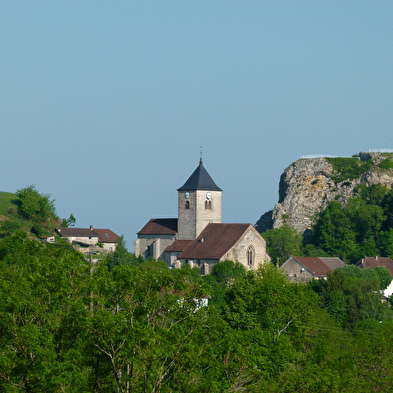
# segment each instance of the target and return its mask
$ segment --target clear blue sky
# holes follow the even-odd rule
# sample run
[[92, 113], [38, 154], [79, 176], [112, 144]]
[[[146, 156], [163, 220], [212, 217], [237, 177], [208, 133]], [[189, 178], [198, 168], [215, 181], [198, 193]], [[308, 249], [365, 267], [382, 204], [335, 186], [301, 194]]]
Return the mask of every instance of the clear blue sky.
[[125, 236], [130, 251], [137, 232], [150, 218], [177, 217], [177, 192], [198, 164], [201, 145], [205, 167], [223, 191], [223, 222], [254, 222], [277, 202], [279, 178], [284, 169], [301, 156], [311, 154], [352, 155], [366, 149], [393, 149], [393, 1], [385, 1], [289, 1], [203, 1], [97, 1], [22, 1], [0, 0], [0, 152], [1, 174], [0, 191], [13, 192], [33, 183], [40, 192], [52, 194], [60, 217], [76, 216], [78, 227], [93, 226], [110, 229]]

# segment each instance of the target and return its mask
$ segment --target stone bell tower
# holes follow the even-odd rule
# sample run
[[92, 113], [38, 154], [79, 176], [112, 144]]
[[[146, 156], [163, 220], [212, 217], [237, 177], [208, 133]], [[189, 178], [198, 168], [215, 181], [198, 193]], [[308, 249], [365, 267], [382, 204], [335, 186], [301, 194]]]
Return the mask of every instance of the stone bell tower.
[[222, 223], [222, 189], [217, 186], [204, 167], [201, 158], [198, 166], [183, 186], [178, 189], [178, 239], [195, 239], [209, 223]]

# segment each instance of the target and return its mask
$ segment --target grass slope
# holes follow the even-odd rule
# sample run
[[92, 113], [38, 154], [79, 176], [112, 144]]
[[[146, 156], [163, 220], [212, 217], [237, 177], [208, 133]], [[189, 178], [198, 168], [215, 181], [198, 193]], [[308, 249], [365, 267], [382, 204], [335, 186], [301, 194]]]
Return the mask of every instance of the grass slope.
[[[36, 237], [30, 232], [34, 224], [32, 220], [27, 220], [21, 217], [18, 213], [18, 207], [16, 201], [21, 200], [14, 193], [4, 192], [0, 192], [0, 237], [5, 237], [8, 233], [2, 227], [5, 222], [11, 221], [17, 224], [19, 228], [27, 233], [31, 237]], [[54, 228], [59, 225], [59, 221], [57, 217], [52, 217], [44, 223], [39, 224], [46, 230], [48, 235], [54, 233]]]
[[14, 193], [4, 192], [0, 192], [0, 215], [8, 217], [13, 211], [15, 215], [17, 211], [17, 207], [16, 204], [12, 202], [19, 199]]

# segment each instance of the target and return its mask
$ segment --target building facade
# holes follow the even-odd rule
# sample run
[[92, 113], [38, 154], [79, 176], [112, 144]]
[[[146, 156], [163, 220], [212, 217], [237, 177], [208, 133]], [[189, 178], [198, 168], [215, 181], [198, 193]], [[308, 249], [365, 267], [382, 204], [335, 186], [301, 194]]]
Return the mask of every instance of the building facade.
[[198, 166], [185, 183], [177, 190], [178, 208], [178, 218], [160, 219], [152, 219], [137, 233], [137, 239], [134, 244], [134, 251], [137, 256], [150, 257], [163, 260], [172, 268], [179, 267], [185, 263], [198, 268], [201, 274], [209, 274], [213, 266], [220, 261], [229, 260], [242, 263], [248, 270], [257, 268], [258, 265], [271, 260], [266, 251], [266, 242], [251, 224], [222, 224], [222, 189], [218, 187], [206, 170], [201, 159]]

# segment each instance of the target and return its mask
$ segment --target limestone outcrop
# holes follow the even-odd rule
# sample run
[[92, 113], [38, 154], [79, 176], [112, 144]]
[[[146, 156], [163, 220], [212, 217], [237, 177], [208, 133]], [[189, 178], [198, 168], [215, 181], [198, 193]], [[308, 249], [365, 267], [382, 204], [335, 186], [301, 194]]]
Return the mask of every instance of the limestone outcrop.
[[272, 211], [263, 214], [256, 224], [256, 228], [261, 232], [273, 228], [278, 228], [285, 224], [293, 227], [300, 233], [306, 233], [311, 229], [317, 214], [324, 210], [331, 201], [338, 200], [344, 203], [350, 198], [354, 196], [354, 189], [356, 185], [365, 184], [369, 186], [375, 184], [382, 184], [390, 188], [393, 183], [393, 168], [389, 168], [390, 165], [381, 165], [382, 161], [388, 160], [393, 163], [393, 153], [370, 153], [361, 153], [355, 158], [349, 158], [349, 160], [359, 159], [359, 165], [367, 168], [357, 177], [350, 176], [344, 180], [334, 163], [334, 159], [324, 158], [303, 158], [296, 161], [286, 168], [281, 176], [279, 186], [279, 200]]

